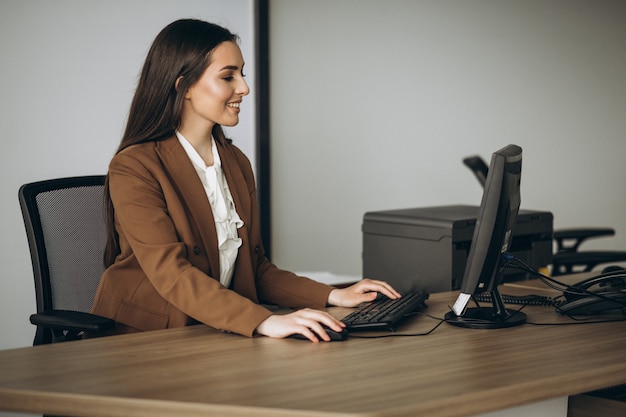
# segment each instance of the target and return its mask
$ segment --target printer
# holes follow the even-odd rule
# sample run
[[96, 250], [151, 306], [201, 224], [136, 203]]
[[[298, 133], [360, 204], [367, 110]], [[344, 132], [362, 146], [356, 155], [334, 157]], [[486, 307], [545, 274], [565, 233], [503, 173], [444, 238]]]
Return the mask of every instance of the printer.
[[[452, 205], [369, 212], [365, 213], [362, 226], [363, 240], [362, 256], [364, 277], [387, 281], [402, 293], [417, 290], [424, 290], [431, 293], [436, 292], [456, 290], [460, 288], [479, 210], [479, 206], [461, 205]], [[551, 212], [520, 209], [518, 215], [509, 252], [535, 269], [545, 268], [552, 263], [552, 250], [553, 216]], [[504, 282], [516, 281], [533, 278], [523, 271], [515, 269], [507, 269], [504, 276]]]

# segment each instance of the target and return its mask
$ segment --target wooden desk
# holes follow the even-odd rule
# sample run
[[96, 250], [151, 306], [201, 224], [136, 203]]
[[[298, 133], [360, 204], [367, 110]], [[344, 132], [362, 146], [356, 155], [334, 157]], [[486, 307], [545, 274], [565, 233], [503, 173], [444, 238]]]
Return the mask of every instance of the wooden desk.
[[[373, 339], [352, 339], [342, 342], [316, 344], [294, 339], [247, 338], [222, 333], [202, 326], [0, 351], [0, 409], [72, 416], [178, 416], [326, 416], [418, 416], [441, 417], [467, 416], [581, 393], [626, 382], [626, 322], [602, 324], [559, 326], [526, 325], [514, 328], [493, 330], [470, 330], [443, 324], [429, 336]], [[561, 323], [570, 321], [546, 307], [528, 307], [524, 310], [533, 323]], [[441, 318], [455, 298], [456, 292], [431, 295], [427, 312]], [[429, 317], [417, 316], [401, 328], [398, 333], [424, 332], [438, 323]], [[337, 316], [345, 315], [348, 309], [332, 309]], [[502, 292], [513, 293], [516, 288], [508, 288]]]

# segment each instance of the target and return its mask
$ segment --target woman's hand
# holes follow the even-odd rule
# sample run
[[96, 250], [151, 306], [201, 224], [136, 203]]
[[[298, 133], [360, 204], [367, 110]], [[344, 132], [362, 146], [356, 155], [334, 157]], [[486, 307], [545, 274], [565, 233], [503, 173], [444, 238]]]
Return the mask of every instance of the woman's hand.
[[324, 341], [330, 341], [330, 338], [322, 326], [326, 326], [340, 333], [345, 326], [345, 324], [333, 316], [323, 311], [305, 308], [285, 315], [273, 315], [264, 320], [256, 329], [256, 333], [270, 337], [283, 338], [295, 334], [301, 334], [313, 342], [319, 342], [320, 339]]
[[328, 298], [328, 304], [336, 306], [347, 307], [355, 307], [364, 302], [370, 302], [376, 299], [377, 293], [381, 293], [391, 299], [396, 299], [402, 296], [387, 283], [383, 281], [364, 279], [350, 286], [342, 289], [336, 288], [331, 291]]

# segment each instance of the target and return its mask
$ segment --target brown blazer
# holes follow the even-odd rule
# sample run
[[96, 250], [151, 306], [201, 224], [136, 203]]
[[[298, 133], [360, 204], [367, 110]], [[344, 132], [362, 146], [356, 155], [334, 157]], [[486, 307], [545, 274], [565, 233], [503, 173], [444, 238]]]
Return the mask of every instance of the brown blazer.
[[261, 239], [255, 182], [249, 161], [241, 151], [232, 144], [217, 145], [224, 171], [238, 213], [245, 225], [238, 232], [242, 240], [230, 289], [224, 288], [212, 274], [220, 271], [216, 232], [211, 208], [197, 173], [177, 138], [173, 136], [167, 140], [134, 145], [117, 154], [110, 163], [108, 175], [121, 251], [116, 260], [103, 274], [94, 303], [93, 312], [113, 319], [122, 324], [121, 331], [150, 330], [184, 326], [198, 322], [251, 337], [256, 327], [273, 313], [257, 303], [263, 302], [296, 308], [324, 308], [332, 287], [328, 286], [277, 268], [265, 257]]

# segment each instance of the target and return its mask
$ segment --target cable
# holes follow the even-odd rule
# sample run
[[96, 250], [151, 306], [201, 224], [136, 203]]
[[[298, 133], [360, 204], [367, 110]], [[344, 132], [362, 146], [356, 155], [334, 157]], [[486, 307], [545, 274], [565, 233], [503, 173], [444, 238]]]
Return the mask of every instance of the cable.
[[420, 312], [416, 312], [413, 314], [420, 314], [439, 321], [435, 326], [426, 332], [422, 333], [389, 333], [373, 335], [364, 335], [356, 334], [352, 332], [349, 334], [349, 338], [353, 338], [374, 339], [378, 338], [401, 337], [411, 337], [426, 336], [431, 334], [447, 320], [442, 319]]
[[[500, 294], [504, 304], [514, 304], [528, 306], [551, 306], [556, 307], [563, 302], [555, 298], [533, 294], [520, 296], [505, 294]], [[480, 307], [479, 303], [492, 303], [492, 298], [490, 292], [484, 292], [484, 293], [473, 295], [472, 298], [476, 305]]]
[[[537, 277], [546, 285], [551, 288], [562, 292], [564, 296], [573, 295], [579, 297], [585, 295], [597, 297], [604, 300], [621, 305], [626, 306], [626, 301], [612, 298], [608, 295], [621, 293], [622, 291], [618, 290], [614, 291], [598, 292], [591, 291], [586, 288], [582, 288], [566, 284], [543, 274], [531, 267], [521, 260], [509, 253], [505, 253], [502, 258], [506, 261], [504, 267], [517, 268]], [[611, 271], [591, 277], [577, 284], [586, 284], [590, 286], [607, 278], [626, 278], [626, 271], [617, 270], [619, 271]], [[560, 311], [557, 304], [556, 309]], [[567, 314], [568, 316], [573, 318], [571, 315]]]

